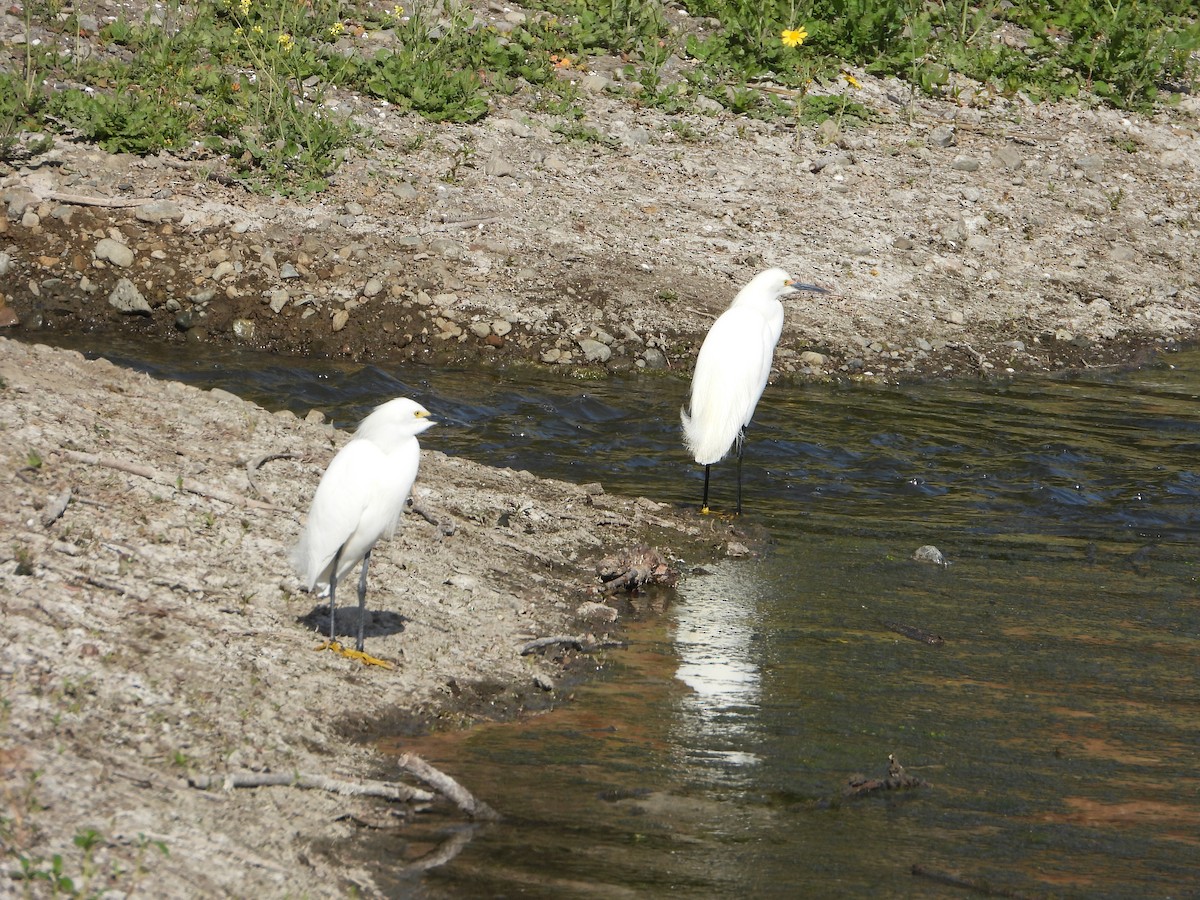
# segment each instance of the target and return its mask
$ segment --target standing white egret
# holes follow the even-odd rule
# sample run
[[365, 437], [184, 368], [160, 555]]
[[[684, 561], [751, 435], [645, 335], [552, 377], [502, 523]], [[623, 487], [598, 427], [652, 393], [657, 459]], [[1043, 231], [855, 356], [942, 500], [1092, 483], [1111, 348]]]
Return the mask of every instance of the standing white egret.
[[729, 308], [715, 322], [706, 337], [699, 352], [693, 376], [690, 405], [680, 411], [686, 446], [705, 471], [702, 511], [707, 513], [710, 466], [724, 458], [733, 444], [737, 443], [737, 514], [741, 513], [741, 467], [744, 436], [769, 377], [774, 350], [782, 331], [785, 313], [780, 297], [802, 291], [827, 292], [821, 287], [795, 282], [782, 268], [772, 268], [758, 274], [739, 291]]
[[435, 424], [424, 407], [409, 398], [396, 398], [379, 406], [363, 420], [352, 439], [335, 456], [319, 482], [302, 537], [290, 555], [308, 590], [328, 587], [330, 615], [330, 645], [335, 646], [334, 618], [337, 582], [361, 560], [362, 564], [358, 587], [359, 611], [356, 650], [363, 652], [367, 570], [371, 551], [380, 538], [393, 536], [418, 471], [420, 448], [416, 436]]

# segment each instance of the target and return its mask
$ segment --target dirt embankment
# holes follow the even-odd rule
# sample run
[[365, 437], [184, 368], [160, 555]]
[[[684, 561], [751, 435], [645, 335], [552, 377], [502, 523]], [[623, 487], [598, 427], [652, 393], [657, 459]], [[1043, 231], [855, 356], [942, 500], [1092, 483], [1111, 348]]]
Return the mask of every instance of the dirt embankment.
[[369, 361], [512, 361], [603, 371], [670, 368], [684, 376], [704, 331], [742, 283], [763, 267], [779, 265], [834, 292], [791, 302], [776, 362], [778, 372], [803, 377], [902, 378], [991, 374], [1137, 362], [1144, 351], [1195, 338], [1200, 320], [1200, 99], [1192, 97], [1152, 118], [1078, 105], [1039, 105], [975, 94], [966, 105], [910, 98], [905, 86], [864, 76], [854, 99], [874, 110], [876, 122], [846, 131], [740, 118], [718, 108], [671, 116], [607, 92], [605, 79], [564, 72], [583, 81], [584, 120], [597, 139], [566, 138], [530, 90], [495, 99], [493, 113], [476, 125], [434, 126], [351, 94], [328, 99], [378, 137], [376, 145], [344, 163], [326, 193], [301, 201], [253, 196], [222, 177], [222, 160], [114, 156], [65, 141], [0, 175], [7, 215], [0, 220], [0, 320], [27, 337], [45, 329], [117, 329], [164, 341], [211, 341]]
[[[300, 591], [286, 559], [321, 471], [347, 435], [286, 413], [273, 414], [231, 395], [162, 382], [64, 351], [0, 340], [0, 425], [3, 429], [0, 564], [0, 842], [4, 846], [0, 891], [51, 895], [54, 855], [85, 896], [105, 888], [145, 896], [342, 896], [351, 884], [370, 895], [371, 876], [325, 850], [354, 833], [341, 814], [372, 802], [289, 788], [203, 792], [188, 786], [188, 776], [248, 772], [305, 773], [349, 780], [399, 778], [369, 744], [380, 728], [448, 727], [546, 706], [570, 691], [572, 659], [584, 667], [604, 661], [561, 644], [521, 657], [524, 643], [545, 636], [606, 634], [621, 605], [595, 593], [597, 559], [647, 540], [667, 549], [723, 540], [652, 501], [612, 497], [598, 485], [576, 486], [475, 464], [438, 453], [436, 427], [426, 434], [415, 498], [422, 513], [408, 512], [395, 539], [380, 545], [372, 561], [367, 650], [396, 664], [393, 670], [365, 666], [328, 652], [312, 652], [328, 621], [322, 600]], [[357, 619], [350, 590], [338, 632], [350, 634]], [[44, 877], [24, 884], [9, 880], [24, 868]], [[90, 849], [73, 841], [91, 833]]]

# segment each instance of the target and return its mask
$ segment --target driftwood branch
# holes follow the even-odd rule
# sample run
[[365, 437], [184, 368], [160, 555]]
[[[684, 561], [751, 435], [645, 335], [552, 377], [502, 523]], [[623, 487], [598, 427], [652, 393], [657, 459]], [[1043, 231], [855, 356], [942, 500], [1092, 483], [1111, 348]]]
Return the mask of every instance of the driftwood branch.
[[672, 587], [676, 584], [679, 574], [657, 550], [643, 546], [626, 550], [620, 555], [603, 558], [597, 566], [597, 572], [603, 584], [597, 590], [603, 594], [610, 594], [620, 590], [634, 592], [646, 585], [655, 584]]
[[109, 198], [80, 195], [51, 191], [41, 195], [42, 199], [77, 205], [111, 208], [120, 208], [140, 206], [152, 202], [153, 198]]
[[469, 816], [475, 819], [494, 820], [499, 819], [499, 814], [484, 802], [477, 799], [469, 791], [450, 776], [442, 772], [415, 754], [406, 752], [398, 759], [398, 764], [402, 771], [408, 772], [450, 800]]
[[602, 640], [598, 641], [589, 636], [558, 635], [539, 638], [531, 641], [523, 645], [519, 652], [520, 656], [526, 656], [538, 650], [549, 646], [566, 645], [578, 651], [587, 653], [600, 649], [612, 647], [623, 647], [627, 646], [625, 642], [616, 640]]
[[929, 783], [916, 776], [909, 775], [893, 754], [889, 754], [888, 773], [886, 777], [869, 779], [865, 775], [857, 774], [850, 776], [843, 793], [847, 797], [857, 797], [880, 791], [896, 790], [929, 787]]
[[451, 536], [456, 532], [456, 527], [452, 519], [448, 516], [440, 518], [421, 503], [414, 501], [410, 499], [410, 505], [413, 512], [425, 519], [428, 523], [437, 527], [441, 536]]
[[89, 465], [102, 466], [142, 477], [162, 486], [175, 488], [239, 507], [264, 510], [275, 512], [287, 512], [284, 508], [269, 503], [200, 484], [190, 479], [182, 477], [175, 479], [150, 467], [72, 450], [63, 450], [64, 455], [69, 460]]
[[985, 882], [936, 870], [930, 869], [920, 864], [914, 864], [911, 869], [913, 875], [943, 884], [964, 889], [987, 896], [995, 896], [1011, 898], [1023, 898], [1027, 895], [1001, 887], [993, 887]]
[[303, 458], [303, 454], [291, 452], [268, 453], [248, 462], [246, 466], [247, 474], [247, 479], [253, 492], [264, 499], [268, 496], [257, 484], [255, 474], [258, 469], [267, 462], [279, 459], [294, 459]]
[[408, 802], [429, 802], [436, 798], [432, 793], [397, 782], [381, 782], [377, 781], [351, 782], [328, 778], [324, 776], [299, 773], [269, 773], [239, 772], [226, 775], [196, 775], [188, 778], [190, 786], [202, 790], [244, 788], [271, 786], [287, 786], [325, 791], [353, 797], [361, 796]]
[[945, 643], [941, 636], [918, 627], [896, 622], [883, 622], [882, 624], [890, 630], [910, 639], [933, 646], [941, 646]]

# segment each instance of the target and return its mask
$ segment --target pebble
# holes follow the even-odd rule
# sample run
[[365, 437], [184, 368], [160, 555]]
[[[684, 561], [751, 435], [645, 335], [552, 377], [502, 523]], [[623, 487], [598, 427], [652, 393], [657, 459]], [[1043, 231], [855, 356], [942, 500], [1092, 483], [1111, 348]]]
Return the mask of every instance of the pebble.
[[923, 545], [914, 551], [912, 558], [917, 561], [931, 563], [939, 565], [947, 565], [947, 561], [941, 552], [936, 546], [930, 545]]
[[584, 354], [587, 361], [602, 363], [606, 362], [611, 358], [612, 352], [610, 347], [600, 341], [591, 339], [585, 339], [578, 342], [581, 350]]
[[184, 210], [177, 203], [167, 200], [156, 200], [137, 207], [133, 215], [140, 221], [155, 224], [161, 224], [165, 222], [180, 222], [184, 217]]
[[499, 337], [503, 337], [512, 331], [512, 324], [508, 321], [504, 319], [497, 319], [491, 323], [490, 327], [492, 332]]
[[363, 296], [368, 297], [375, 297], [383, 291], [384, 286], [382, 280], [373, 276], [367, 281], [362, 290]]
[[279, 269], [279, 277], [282, 279], [292, 279], [299, 278], [300, 274], [293, 264], [289, 262], [285, 262]]
[[488, 160], [485, 165], [485, 174], [494, 177], [515, 177], [517, 173], [515, 166], [503, 157], [497, 154], [493, 154]]
[[110, 238], [104, 238], [98, 242], [93, 250], [93, 257], [98, 260], [106, 261], [122, 268], [127, 268], [134, 263], [134, 252], [128, 246]]
[[941, 125], [931, 130], [927, 139], [927, 143], [932, 147], [947, 148], [957, 145], [957, 137], [955, 127], [948, 125]]
[[339, 332], [345, 327], [349, 319], [349, 312], [343, 309], [335, 312], [332, 318], [332, 328], [333, 332]]
[[279, 289], [272, 292], [270, 296], [270, 307], [272, 311], [277, 314], [285, 307], [289, 299], [289, 295], [287, 290]]
[[656, 348], [648, 348], [643, 353], [641, 358], [644, 362], [646, 368], [657, 370], [666, 368], [667, 362], [665, 355]]
[[120, 278], [115, 286], [108, 299], [109, 304], [122, 313], [135, 314], [148, 314], [152, 312], [150, 305], [134, 284], [126, 278]]

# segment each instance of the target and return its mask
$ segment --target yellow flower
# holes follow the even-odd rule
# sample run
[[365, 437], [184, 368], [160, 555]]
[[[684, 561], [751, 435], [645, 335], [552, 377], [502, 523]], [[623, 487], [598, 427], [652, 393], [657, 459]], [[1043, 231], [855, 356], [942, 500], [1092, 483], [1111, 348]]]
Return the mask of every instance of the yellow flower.
[[248, 14], [251, 4], [250, 0], [240, 0], [239, 7], [240, 13], [244, 16]]
[[335, 37], [341, 35], [346, 27], [344, 25], [340, 20], [332, 24], [329, 29], [329, 34]]
[[784, 30], [781, 34], [781, 40], [784, 45], [790, 48], [799, 47], [809, 35], [803, 26], [800, 27], [790, 30]]
[[861, 89], [861, 84], [853, 74], [847, 70], [844, 69], [840, 72], [850, 87], [857, 89]]
[[286, 33], [280, 33], [277, 38], [278, 42], [283, 49], [288, 50], [292, 49], [295, 43], [291, 35]]
[[399, 19], [404, 13], [404, 8], [398, 5], [395, 5], [392, 10], [390, 14], [393, 18]]
[[263, 30], [262, 26], [258, 24], [252, 25], [252, 31], [256, 34], [262, 34]]

